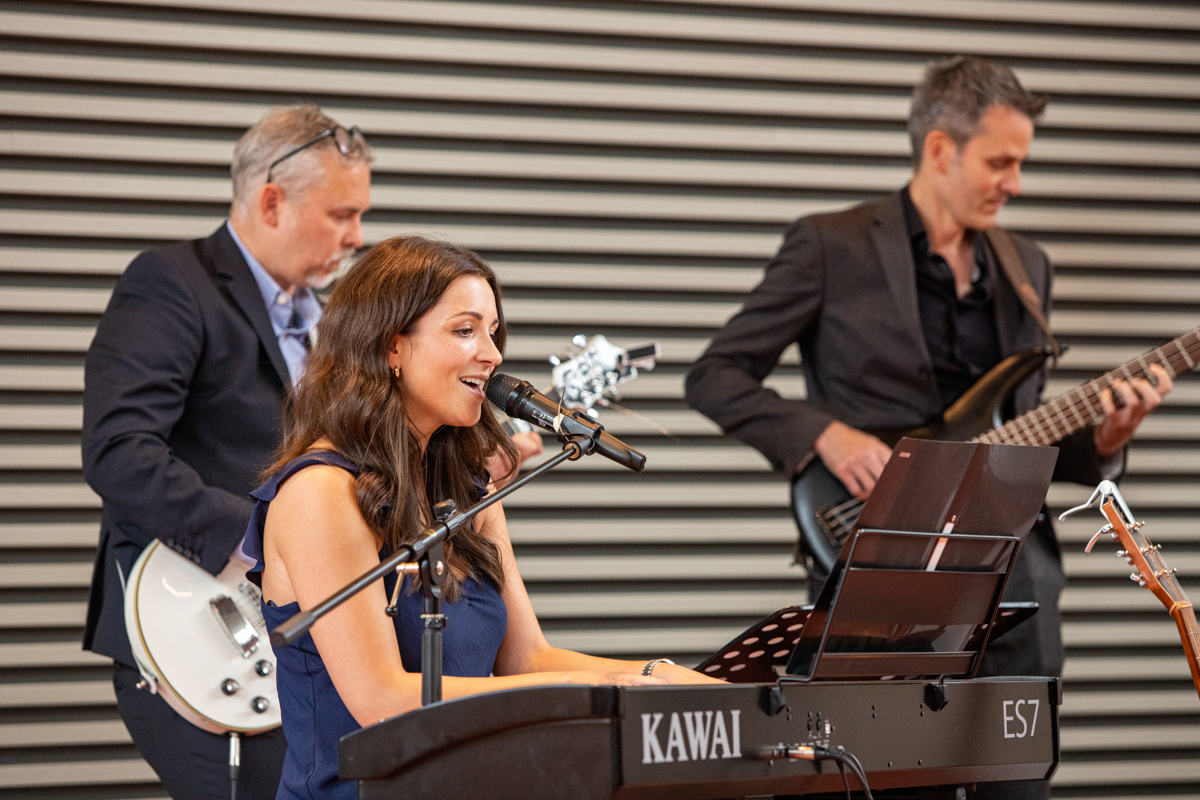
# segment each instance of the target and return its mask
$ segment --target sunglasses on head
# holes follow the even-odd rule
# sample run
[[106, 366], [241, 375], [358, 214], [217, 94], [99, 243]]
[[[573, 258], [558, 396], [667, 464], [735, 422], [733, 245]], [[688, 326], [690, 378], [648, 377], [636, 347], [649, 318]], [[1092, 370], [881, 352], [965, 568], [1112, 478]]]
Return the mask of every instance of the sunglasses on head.
[[269, 166], [265, 182], [270, 183], [274, 167], [280, 163], [331, 136], [339, 152], [344, 156], [349, 156], [357, 143], [361, 145], [364, 141], [360, 130], [356, 126], [348, 129], [339, 126], [335, 126], [322, 132], [273, 161]]

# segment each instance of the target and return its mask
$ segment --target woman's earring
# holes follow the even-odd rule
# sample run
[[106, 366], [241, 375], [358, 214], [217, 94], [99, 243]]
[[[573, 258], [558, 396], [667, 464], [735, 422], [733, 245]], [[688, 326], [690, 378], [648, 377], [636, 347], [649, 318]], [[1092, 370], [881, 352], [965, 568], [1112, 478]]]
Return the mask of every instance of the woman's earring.
[[399, 380], [401, 376], [401, 371], [399, 366], [395, 366], [392, 371], [395, 378]]

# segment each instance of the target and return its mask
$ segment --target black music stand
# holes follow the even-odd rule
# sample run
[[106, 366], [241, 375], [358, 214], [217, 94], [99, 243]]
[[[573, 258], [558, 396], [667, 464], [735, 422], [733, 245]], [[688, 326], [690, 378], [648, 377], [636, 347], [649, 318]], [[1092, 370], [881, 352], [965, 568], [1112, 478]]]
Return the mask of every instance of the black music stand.
[[[803, 680], [955, 676], [974, 677], [990, 634], [999, 630], [1000, 600], [1017, 550], [1044, 503], [1057, 455], [1057, 448], [902, 440], [877, 484], [814, 607], [806, 616], [800, 608], [784, 609], [752, 628], [697, 669], [736, 682], [774, 679], [774, 666], [787, 658], [786, 673]], [[1012, 625], [1032, 613], [1028, 607], [1009, 609], [1004, 615]]]

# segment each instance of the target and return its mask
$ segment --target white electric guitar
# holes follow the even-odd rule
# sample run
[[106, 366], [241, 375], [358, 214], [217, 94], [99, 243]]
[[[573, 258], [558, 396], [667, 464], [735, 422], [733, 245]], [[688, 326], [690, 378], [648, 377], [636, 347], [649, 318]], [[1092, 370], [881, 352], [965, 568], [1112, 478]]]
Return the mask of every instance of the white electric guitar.
[[582, 349], [577, 353], [566, 352], [567, 360], [552, 356], [549, 361], [554, 367], [552, 375], [556, 397], [564, 407], [584, 410], [591, 416], [596, 416], [593, 406], [606, 403], [605, 396], [619, 397], [619, 385], [638, 377], [638, 369], [652, 370], [662, 353], [657, 341], [625, 349], [611, 343], [602, 335], [596, 335], [589, 342], [582, 334], [574, 337], [572, 344]]
[[172, 708], [191, 723], [209, 732], [252, 735], [272, 729], [282, 724], [274, 675], [276, 663], [260, 608], [260, 590], [245, 578], [245, 563], [235, 559], [216, 578], [156, 539], [145, 549], [135, 563], [125, 586], [125, 617], [128, 636], [146, 689], [161, 695]]
[[[580, 334], [573, 337], [572, 343], [579, 351], [564, 350], [563, 357], [549, 356], [549, 362], [553, 365], [552, 376], [553, 386], [544, 390], [546, 396], [560, 403], [564, 408], [581, 410], [593, 418], [598, 418], [595, 405], [614, 406], [608, 398], [619, 399], [619, 386], [638, 377], [638, 370], [652, 370], [661, 354], [659, 342], [652, 342], [630, 348], [623, 348], [613, 344], [602, 335], [594, 335], [591, 340]], [[509, 435], [534, 431], [533, 426], [524, 420], [508, 419], [501, 425]], [[641, 416], [622, 408], [634, 416]]]

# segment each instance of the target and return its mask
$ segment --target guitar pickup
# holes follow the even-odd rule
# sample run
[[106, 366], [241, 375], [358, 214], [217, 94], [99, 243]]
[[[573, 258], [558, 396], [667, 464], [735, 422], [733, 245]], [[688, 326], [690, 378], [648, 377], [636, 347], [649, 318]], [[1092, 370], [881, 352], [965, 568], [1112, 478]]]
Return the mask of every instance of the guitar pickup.
[[218, 595], [210, 599], [209, 605], [219, 625], [234, 647], [245, 659], [258, 649], [258, 637], [252, 626], [245, 618], [232, 599], [225, 595]]

